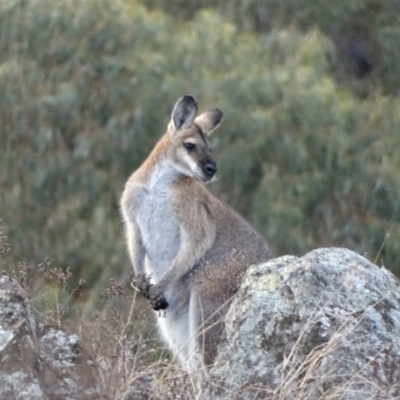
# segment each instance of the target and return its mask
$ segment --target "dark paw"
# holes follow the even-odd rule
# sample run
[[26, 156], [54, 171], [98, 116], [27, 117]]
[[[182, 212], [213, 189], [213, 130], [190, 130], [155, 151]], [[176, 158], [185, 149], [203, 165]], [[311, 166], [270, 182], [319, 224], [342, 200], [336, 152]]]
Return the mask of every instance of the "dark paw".
[[136, 278], [136, 283], [137, 287], [140, 292], [145, 298], [149, 299], [150, 294], [149, 296], [150, 289], [153, 285], [150, 282], [150, 278], [146, 277], [146, 275], [142, 273], [140, 274], [138, 274]]
[[161, 290], [154, 286], [150, 288], [149, 293], [149, 298], [151, 306], [155, 311], [164, 310], [168, 307], [168, 303], [165, 299]]

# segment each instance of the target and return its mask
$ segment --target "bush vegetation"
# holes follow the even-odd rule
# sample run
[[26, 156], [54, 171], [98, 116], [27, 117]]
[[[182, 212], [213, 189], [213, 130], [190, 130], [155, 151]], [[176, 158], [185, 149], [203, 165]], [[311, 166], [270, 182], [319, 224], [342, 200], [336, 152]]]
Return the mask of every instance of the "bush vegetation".
[[[359, 1], [330, 3], [314, 0], [293, 11], [291, 3], [254, 1], [225, 3], [171, 1], [167, 11], [156, 1], [112, 0], [0, 0], [0, 215], [18, 256], [37, 262], [45, 257], [57, 260], [57, 268], [70, 268], [74, 289], [83, 278], [87, 288], [101, 287], [113, 276], [126, 276], [130, 268], [126, 253], [118, 203], [125, 180], [146, 156], [165, 128], [174, 102], [183, 94], [193, 94], [202, 109], [218, 105], [225, 113], [223, 125], [213, 138], [219, 167], [219, 180], [210, 188], [253, 222], [267, 237], [278, 255], [304, 253], [318, 246], [344, 246], [364, 254], [400, 275], [400, 147], [399, 78], [397, 68], [400, 52], [395, 42], [396, 2]], [[361, 31], [380, 58], [371, 58], [372, 71], [362, 79], [343, 72], [340, 42], [346, 21], [354, 21], [355, 33]], [[256, 21], [264, 15], [266, 20], [261, 24]]]

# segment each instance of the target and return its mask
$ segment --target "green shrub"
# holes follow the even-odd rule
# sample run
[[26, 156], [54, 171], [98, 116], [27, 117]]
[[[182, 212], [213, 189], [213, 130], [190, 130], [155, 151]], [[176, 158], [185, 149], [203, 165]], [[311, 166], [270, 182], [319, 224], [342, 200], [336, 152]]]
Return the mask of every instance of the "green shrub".
[[400, 80], [396, 67], [400, 62], [400, 52], [398, 46], [398, 28], [400, 20], [398, 0], [337, 0], [333, 2], [322, 0], [234, 0], [227, 2], [223, 0], [172, 0], [167, 2], [163, 0], [142, 0], [151, 9], [160, 9], [170, 14], [176, 19], [192, 19], [201, 8], [211, 8], [232, 22], [241, 30], [250, 30], [261, 34], [293, 27], [305, 33], [318, 29], [329, 37], [335, 43], [338, 54], [337, 61], [330, 65], [337, 81], [347, 86], [360, 95], [365, 96], [378, 87], [382, 88], [386, 93], [399, 94]]

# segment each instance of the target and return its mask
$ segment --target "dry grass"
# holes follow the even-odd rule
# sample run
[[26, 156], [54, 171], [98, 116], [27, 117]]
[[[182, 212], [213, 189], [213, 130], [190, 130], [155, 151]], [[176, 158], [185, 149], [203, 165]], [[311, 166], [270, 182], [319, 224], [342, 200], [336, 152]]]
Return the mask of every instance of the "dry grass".
[[[72, 289], [68, 285], [71, 275], [70, 271], [57, 268], [49, 259], [37, 264], [22, 261], [15, 268], [13, 274], [27, 294], [30, 299], [32, 307], [39, 320], [50, 325], [54, 325], [77, 334], [81, 337], [84, 346], [90, 353], [97, 366], [99, 379], [109, 400], [138, 400], [142, 399], [161, 400], [177, 399], [186, 400], [195, 399], [198, 391], [198, 380], [184, 372], [171, 357], [168, 351], [160, 347], [151, 310], [143, 299], [134, 288], [134, 284], [128, 285], [112, 280], [98, 299], [97, 310], [88, 315], [84, 311], [84, 304], [80, 300], [79, 293], [85, 284], [82, 280], [77, 287]], [[336, 381], [341, 383], [324, 391], [323, 400], [350, 400], [360, 395], [353, 389], [366, 380], [360, 372], [351, 376], [336, 376], [336, 366], [344, 360], [337, 359], [322, 378], [318, 374], [318, 370], [324, 359], [340, 347], [343, 341], [354, 328], [363, 321], [365, 314], [344, 321], [326, 343], [314, 348], [305, 356], [301, 354], [306, 337], [318, 319], [318, 307], [316, 307], [301, 332], [291, 351], [285, 358], [282, 364], [282, 375], [278, 387], [271, 388], [255, 383], [236, 390], [230, 395], [232, 399], [248, 399], [249, 389], [254, 395], [254, 399], [283, 400], [291, 399], [302, 400], [314, 400], [319, 398], [316, 394], [318, 388], [326, 382]], [[400, 398], [399, 390], [400, 380], [399, 373], [400, 367], [387, 349], [382, 349], [382, 353], [386, 352], [385, 358], [387, 380], [376, 381], [376, 394], [365, 399], [395, 400]], [[3, 232], [0, 219], [0, 270], [5, 268], [12, 247]], [[370, 360], [369, 365], [374, 365], [376, 357]], [[320, 381], [316, 382], [318, 376]]]
[[189, 375], [183, 372], [172, 359], [168, 351], [160, 347], [151, 310], [135, 289], [133, 282], [130, 286], [110, 278], [109, 285], [102, 292], [97, 300], [90, 299], [90, 303], [96, 303], [95, 311], [87, 312], [82, 296], [86, 299], [85, 283], [82, 279], [75, 288], [70, 286], [72, 275], [69, 269], [64, 270], [57, 267], [55, 261], [46, 259], [38, 264], [24, 260], [15, 265], [11, 265], [13, 248], [3, 230], [2, 222], [0, 218], [0, 275], [4, 273], [17, 280], [29, 299], [31, 307], [38, 320], [46, 325], [55, 326], [69, 332], [79, 334], [83, 345], [91, 355], [97, 366], [99, 378], [107, 398], [111, 400], [148, 399], [191, 399], [195, 397], [195, 384]]
[[88, 319], [79, 319], [79, 333], [85, 346], [90, 352], [97, 363], [102, 384], [107, 394], [110, 399], [190, 399], [194, 398], [193, 386], [189, 376], [180, 369], [171, 359], [170, 354], [159, 346], [151, 312], [146, 303], [138, 296], [136, 291], [127, 293], [121, 292], [115, 293], [112, 288], [116, 286], [114, 280], [106, 291], [107, 295], [103, 300], [103, 304], [101, 310]]

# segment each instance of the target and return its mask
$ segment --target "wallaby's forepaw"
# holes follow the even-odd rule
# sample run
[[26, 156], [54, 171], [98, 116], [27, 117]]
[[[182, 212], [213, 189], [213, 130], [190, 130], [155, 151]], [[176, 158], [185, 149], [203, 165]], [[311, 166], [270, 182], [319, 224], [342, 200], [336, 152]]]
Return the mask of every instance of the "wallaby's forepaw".
[[144, 273], [141, 273], [137, 275], [136, 280], [137, 287], [140, 292], [145, 298], [150, 299], [150, 293], [149, 295], [150, 289], [153, 285], [150, 282], [150, 278], [145, 275]]
[[164, 310], [168, 307], [168, 303], [165, 299], [161, 290], [155, 286], [152, 286], [149, 291], [149, 299], [151, 306], [155, 311]]

